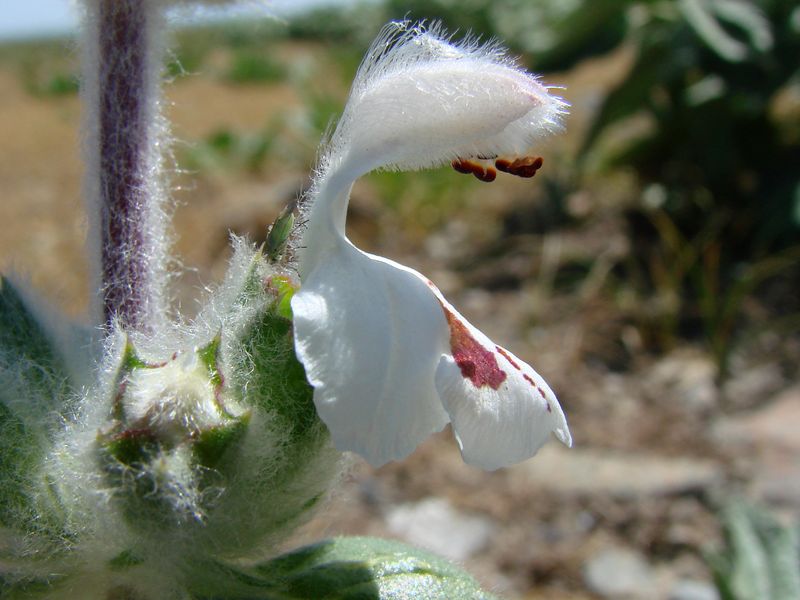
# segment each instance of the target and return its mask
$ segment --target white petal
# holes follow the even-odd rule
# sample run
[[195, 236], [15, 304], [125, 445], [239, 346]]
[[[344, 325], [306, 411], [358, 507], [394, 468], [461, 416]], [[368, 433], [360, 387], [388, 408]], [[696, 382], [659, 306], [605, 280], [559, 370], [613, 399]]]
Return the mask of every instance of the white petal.
[[348, 161], [361, 165], [362, 172], [385, 166], [402, 169], [413, 169], [432, 166], [459, 157], [506, 154], [521, 154], [530, 149], [535, 140], [554, 127], [563, 106], [560, 100], [548, 94], [547, 88], [529, 74], [484, 58], [462, 58], [464, 59], [415, 64], [413, 68], [386, 75], [370, 84], [359, 96], [351, 99], [342, 122], [346, 124], [340, 135], [349, 140]]
[[437, 395], [434, 382], [437, 363], [447, 347], [448, 329], [440, 305], [418, 273], [388, 260], [363, 253], [341, 238], [339, 243], [327, 252], [305, 279], [292, 301], [297, 353], [314, 388], [314, 399], [319, 415], [328, 427], [337, 448], [357, 452], [375, 466], [407, 456], [428, 435], [443, 428], [448, 420]]
[[466, 320], [439, 295], [451, 329], [451, 352], [442, 357], [436, 372], [436, 383], [442, 402], [450, 417], [465, 462], [491, 470], [519, 462], [533, 456], [547, 440], [551, 431], [567, 446], [571, 446], [572, 440], [563, 412], [554, 394], [542, 377], [530, 366], [503, 348], [495, 344]]

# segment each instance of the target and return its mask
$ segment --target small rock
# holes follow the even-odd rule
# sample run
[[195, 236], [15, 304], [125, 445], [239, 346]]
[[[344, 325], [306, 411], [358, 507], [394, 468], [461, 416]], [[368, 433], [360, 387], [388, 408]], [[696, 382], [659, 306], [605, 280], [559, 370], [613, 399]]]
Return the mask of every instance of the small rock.
[[800, 386], [795, 386], [779, 394], [774, 400], [764, 407], [756, 411], [723, 420], [715, 429], [715, 436], [727, 444], [739, 444], [760, 449], [780, 449], [800, 455], [800, 438], [797, 434], [800, 421]]
[[585, 583], [590, 590], [603, 597], [616, 600], [623, 599], [648, 599], [654, 597], [654, 583], [655, 575], [650, 566], [641, 554], [622, 548], [608, 548], [600, 551], [590, 558], [584, 566], [583, 570]]
[[753, 492], [757, 497], [770, 504], [782, 506], [790, 509], [795, 516], [800, 518], [800, 457], [788, 457], [784, 455], [771, 455], [764, 459], [752, 483]]
[[534, 487], [564, 494], [594, 494], [603, 493], [622, 498], [675, 495], [707, 488], [721, 481], [723, 472], [716, 463], [707, 460], [671, 458], [651, 455], [633, 455], [613, 451], [568, 449], [555, 444], [549, 444], [542, 449], [533, 460], [511, 470], [513, 477], [521, 477]]
[[462, 513], [453, 507], [445, 498], [428, 498], [417, 503], [400, 505], [391, 509], [386, 518], [389, 531], [412, 544], [429, 550], [439, 555], [454, 561], [464, 561], [479, 552], [486, 547], [495, 529], [491, 521], [486, 518]]
[[724, 397], [729, 405], [739, 409], [757, 406], [765, 399], [777, 392], [785, 382], [778, 363], [770, 362], [765, 364], [743, 369], [737, 369], [733, 368], [730, 378], [726, 383], [723, 389]]
[[693, 411], [700, 412], [712, 409], [717, 404], [718, 394], [716, 379], [718, 370], [711, 357], [704, 353], [694, 350], [681, 349], [673, 352], [655, 364], [650, 372], [648, 384], [657, 388], [656, 397], [669, 397]]
[[731, 449], [748, 458], [750, 465], [752, 489], [755, 496], [770, 503], [786, 505], [797, 512], [800, 505], [800, 438], [797, 434], [797, 425], [800, 421], [800, 386], [795, 386], [781, 393], [771, 402], [759, 410], [723, 420], [714, 428], [714, 435], [720, 444]]
[[669, 600], [720, 600], [719, 594], [716, 588], [710, 583], [702, 581], [684, 579], [675, 583], [670, 592], [669, 596]]

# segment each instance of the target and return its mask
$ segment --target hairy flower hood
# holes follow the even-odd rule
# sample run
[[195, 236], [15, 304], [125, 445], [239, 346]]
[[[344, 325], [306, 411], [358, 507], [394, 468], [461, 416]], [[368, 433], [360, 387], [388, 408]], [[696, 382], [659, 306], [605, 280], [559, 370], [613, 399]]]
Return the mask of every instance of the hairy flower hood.
[[417, 169], [454, 161], [499, 158], [525, 156], [541, 136], [557, 128], [566, 106], [533, 76], [519, 69], [496, 44], [480, 46], [470, 41], [454, 44], [436, 28], [397, 23], [387, 26], [373, 44], [359, 70], [342, 117], [327, 146], [304, 207], [307, 224], [298, 248], [301, 287], [292, 300], [297, 355], [305, 366], [319, 415], [328, 427], [338, 449], [358, 452], [375, 466], [409, 455], [424, 438], [451, 422], [465, 461], [491, 470], [532, 457], [552, 432], [568, 446], [572, 442], [563, 412], [548, 385], [528, 364], [494, 343], [462, 317], [431, 282], [417, 272], [392, 261], [360, 251], [345, 238], [345, 220], [351, 185], [358, 177], [376, 168]]

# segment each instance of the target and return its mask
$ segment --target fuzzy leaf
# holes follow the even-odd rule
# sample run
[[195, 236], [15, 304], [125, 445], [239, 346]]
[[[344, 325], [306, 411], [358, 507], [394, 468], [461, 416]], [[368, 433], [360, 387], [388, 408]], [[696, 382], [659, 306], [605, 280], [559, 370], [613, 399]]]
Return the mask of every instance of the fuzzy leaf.
[[[17, 368], [27, 385], [34, 385], [42, 390], [57, 394], [63, 390], [63, 384], [66, 378], [64, 366], [51, 345], [42, 328], [24, 302], [22, 297], [10, 282], [5, 278], [0, 276], [0, 370]], [[0, 390], [0, 399], [4, 393], [8, 390]]]
[[51, 413], [66, 410], [61, 404], [68, 396], [67, 376], [61, 360], [51, 346], [43, 330], [16, 289], [4, 278], [0, 278], [0, 524], [14, 526], [29, 518], [36, 518], [30, 512], [31, 492], [39, 470], [38, 463], [47, 445], [48, 431], [47, 426]]
[[238, 581], [237, 591], [220, 595], [194, 595], [195, 600], [303, 600], [311, 598], [319, 600], [476, 600], [491, 600], [493, 596], [481, 590], [474, 578], [449, 562], [434, 555], [398, 542], [366, 537], [343, 537], [324, 541], [295, 550], [248, 571], [230, 571], [229, 575]]

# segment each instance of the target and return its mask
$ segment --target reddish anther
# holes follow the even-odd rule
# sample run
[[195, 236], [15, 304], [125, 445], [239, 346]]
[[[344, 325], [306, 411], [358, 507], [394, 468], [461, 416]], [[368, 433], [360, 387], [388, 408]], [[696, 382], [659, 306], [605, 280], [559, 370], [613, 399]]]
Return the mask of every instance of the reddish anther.
[[457, 172], [465, 174], [471, 174], [481, 181], [486, 182], [491, 182], [495, 180], [497, 174], [495, 169], [491, 166], [487, 167], [479, 163], [464, 159], [457, 159], [452, 161], [451, 165]]
[[543, 157], [538, 157], [529, 156], [523, 157], [510, 161], [507, 159], [496, 159], [495, 164], [498, 170], [517, 176], [525, 178], [533, 177], [543, 164]]
[[470, 174], [473, 172], [472, 163], [469, 161], [462, 159], [457, 159], [452, 161], [451, 166], [458, 172], [464, 174]]
[[472, 171], [474, 176], [481, 181], [486, 182], [491, 182], [495, 180], [497, 174], [495, 169], [491, 167], [485, 169], [481, 167], [479, 170]]

